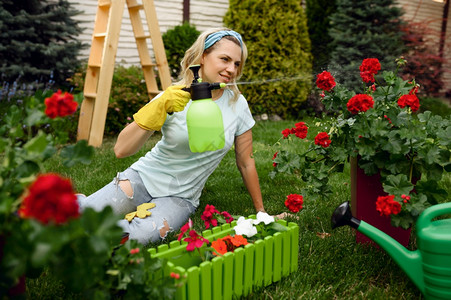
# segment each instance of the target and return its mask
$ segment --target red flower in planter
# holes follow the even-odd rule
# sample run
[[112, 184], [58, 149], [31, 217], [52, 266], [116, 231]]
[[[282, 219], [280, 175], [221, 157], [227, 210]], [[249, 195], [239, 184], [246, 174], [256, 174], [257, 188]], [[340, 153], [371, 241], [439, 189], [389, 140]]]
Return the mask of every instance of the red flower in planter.
[[324, 148], [328, 148], [331, 142], [331, 141], [328, 134], [325, 132], [322, 132], [318, 133], [314, 140], [315, 144], [318, 145], [322, 146]]
[[317, 78], [316, 83], [317, 87], [323, 90], [328, 91], [332, 90], [335, 86], [336, 85], [334, 77], [332, 76], [330, 72], [326, 71], [323, 71], [323, 72], [317, 75]]
[[181, 232], [178, 237], [178, 241], [180, 241], [183, 237], [186, 232], [191, 228], [192, 228], [193, 224], [193, 223], [191, 219], [189, 219], [187, 223], [181, 227]]
[[372, 97], [368, 95], [364, 94], [357, 94], [350, 99], [347, 104], [347, 108], [352, 114], [356, 114], [359, 112], [364, 112], [368, 110], [369, 108], [373, 108], [374, 104], [374, 101]]
[[377, 198], [376, 205], [376, 210], [379, 211], [381, 216], [389, 216], [392, 214], [396, 215], [400, 213], [401, 211], [401, 204], [393, 199], [396, 197], [393, 195], [389, 195], [387, 196], [380, 196]]
[[236, 235], [234, 236], [228, 235], [224, 237], [217, 239], [218, 240], [211, 242], [211, 246], [217, 251], [212, 253], [215, 255], [222, 255], [228, 252], [232, 252], [237, 248], [241, 246], [244, 246], [248, 244], [247, 239], [245, 238], [241, 235]]
[[217, 239], [211, 243], [211, 246], [217, 251], [212, 253], [216, 256], [219, 254], [219, 255], [223, 255], [223, 254], [227, 253], [227, 245], [223, 239]]
[[207, 204], [201, 218], [205, 222], [205, 226], [207, 229], [211, 226], [209, 225], [216, 226], [218, 225], [217, 219], [214, 218], [214, 214], [219, 214], [219, 211], [212, 205]]
[[71, 94], [66, 92], [62, 94], [61, 90], [59, 90], [50, 97], [45, 99], [45, 106], [46, 104], [45, 114], [52, 119], [58, 116], [63, 117], [74, 113], [78, 107], [78, 103], [76, 102]]
[[58, 224], [66, 223], [71, 218], [75, 218], [79, 216], [79, 207], [70, 181], [55, 174], [45, 174], [37, 177], [37, 178], [28, 189], [28, 194], [23, 201], [19, 211], [19, 216], [26, 218], [34, 218], [44, 224], [51, 222]]
[[197, 248], [201, 248], [204, 243], [207, 244], [209, 243], [209, 240], [205, 238], [198, 234], [195, 230], [191, 230], [189, 233], [189, 237], [185, 238], [184, 241], [188, 242], [188, 244], [186, 248], [187, 251], [193, 251]]
[[378, 73], [379, 70], [381, 70], [381, 66], [378, 59], [374, 58], [368, 58], [363, 60], [361, 65], [359, 69], [360, 69], [360, 75], [363, 81], [367, 83], [371, 82], [372, 84], [375, 80], [374, 75]]
[[291, 212], [295, 213], [301, 210], [303, 207], [302, 208], [303, 202], [303, 196], [301, 195], [295, 194], [291, 194], [287, 196], [287, 197], [284, 204]]
[[412, 112], [416, 112], [419, 108], [420, 106], [418, 97], [414, 94], [408, 94], [400, 97], [397, 102], [399, 107], [404, 108], [407, 106], [408, 106], [411, 108]]

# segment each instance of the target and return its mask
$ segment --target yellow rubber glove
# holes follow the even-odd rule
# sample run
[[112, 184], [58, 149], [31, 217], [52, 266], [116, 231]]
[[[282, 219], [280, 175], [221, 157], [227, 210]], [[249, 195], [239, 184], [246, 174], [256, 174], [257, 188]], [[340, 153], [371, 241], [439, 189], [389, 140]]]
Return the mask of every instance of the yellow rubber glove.
[[181, 89], [185, 86], [177, 85], [168, 87], [160, 97], [151, 101], [143, 107], [136, 113], [133, 116], [136, 123], [142, 128], [146, 130], [160, 130], [166, 119], [168, 113], [182, 111], [191, 98], [191, 94]]

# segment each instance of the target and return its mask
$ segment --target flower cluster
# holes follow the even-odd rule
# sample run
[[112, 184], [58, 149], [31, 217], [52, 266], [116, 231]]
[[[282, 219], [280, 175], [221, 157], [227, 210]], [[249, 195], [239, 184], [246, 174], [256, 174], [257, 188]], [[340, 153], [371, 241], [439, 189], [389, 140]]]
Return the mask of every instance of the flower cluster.
[[299, 122], [295, 124], [295, 127], [291, 128], [292, 129], [287, 128], [282, 131], [282, 134], [284, 138], [288, 138], [289, 135], [292, 134], [301, 139], [305, 139], [307, 135], [308, 132], [308, 128], [304, 122]]
[[233, 252], [236, 248], [247, 245], [248, 243], [246, 237], [245, 239], [242, 235], [238, 235], [230, 236], [232, 235], [228, 235], [226, 236], [218, 239], [212, 242], [211, 245], [214, 250], [213, 255], [217, 256], [219, 255], [221, 256], [228, 252]]
[[375, 76], [381, 68], [381, 65], [378, 59], [374, 58], [368, 58], [363, 60], [361, 65], [359, 69], [360, 69], [360, 75], [363, 81], [367, 83], [374, 83], [375, 81]]
[[288, 195], [284, 203], [285, 205], [291, 212], [296, 213], [303, 209], [303, 196], [301, 195], [295, 194], [291, 194], [289, 195]]
[[212, 205], [207, 204], [203, 213], [201, 217], [202, 220], [204, 220], [205, 226], [207, 229], [211, 226], [217, 226], [218, 224], [218, 220], [222, 223], [230, 223], [233, 221], [233, 217], [226, 211], [220, 212]]
[[49, 118], [62, 117], [73, 114], [77, 109], [78, 103], [74, 101], [74, 98], [72, 94], [65, 92], [64, 94], [59, 90], [50, 97], [45, 99], [45, 104], [46, 106], [45, 113]]
[[380, 196], [377, 198], [376, 205], [376, 210], [383, 216], [398, 215], [401, 211], [401, 204], [397, 201], [394, 200], [396, 196], [392, 195], [387, 195], [389, 196]]
[[28, 190], [28, 194], [23, 201], [19, 210], [19, 216], [26, 218], [34, 218], [45, 224], [52, 222], [59, 224], [65, 223], [71, 218], [75, 218], [79, 216], [79, 207], [70, 181], [61, 177], [56, 174], [46, 174], [38, 176]]
[[[297, 174], [305, 183], [300, 194], [309, 198], [328, 197], [332, 192], [328, 182], [332, 173], [342, 171], [351, 158], [368, 175], [380, 174], [385, 194], [379, 203], [378, 210], [384, 215], [391, 215], [392, 225], [408, 228], [425, 208], [435, 203], [446, 200], [446, 191], [438, 186], [437, 182], [441, 180], [443, 172], [451, 171], [451, 140], [449, 136], [451, 129], [451, 119], [433, 115], [430, 111], [419, 113], [420, 102], [417, 96], [419, 85], [414, 81], [403, 80], [392, 71], [381, 71], [382, 67], [377, 58], [368, 58], [363, 60], [359, 68], [363, 89], [357, 92], [349, 90], [335, 81], [331, 73], [324, 71], [317, 76], [316, 83], [321, 92], [322, 103], [327, 111], [335, 114], [335, 117], [324, 117], [303, 130], [313, 137], [301, 139], [305, 145], [298, 147], [300, 153], [284, 150], [284, 143], [275, 143], [278, 147], [272, 161], [274, 167], [270, 175], [273, 179], [278, 173]], [[289, 137], [293, 130], [285, 129], [280, 140], [290, 141]], [[406, 60], [398, 59], [398, 68], [404, 64]]]

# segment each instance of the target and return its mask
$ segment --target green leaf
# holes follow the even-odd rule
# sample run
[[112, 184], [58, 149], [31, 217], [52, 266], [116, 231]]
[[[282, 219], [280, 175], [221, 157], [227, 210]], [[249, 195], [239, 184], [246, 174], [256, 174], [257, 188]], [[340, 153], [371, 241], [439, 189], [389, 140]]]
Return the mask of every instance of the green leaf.
[[389, 194], [391, 195], [395, 195], [399, 196], [403, 194], [408, 195], [411, 191], [413, 189], [413, 185], [408, 179], [406, 175], [402, 174], [397, 174], [399, 175], [391, 175], [387, 176], [386, 180], [383, 184], [384, 191]]
[[37, 135], [26, 143], [23, 147], [27, 150], [28, 154], [35, 156], [39, 156], [45, 151], [48, 144], [47, 137], [45, 133], [41, 131], [39, 131]]
[[435, 204], [447, 201], [448, 195], [447, 191], [439, 187], [437, 181], [433, 180], [430, 180], [426, 181], [419, 181], [415, 187], [415, 189], [418, 194], [425, 194], [429, 203], [434, 204]]
[[88, 145], [86, 140], [80, 140], [77, 144], [68, 146], [63, 149], [60, 154], [62, 158], [64, 158], [63, 164], [67, 167], [71, 167], [78, 163], [89, 164], [91, 163], [91, 160], [94, 154], [94, 148]]

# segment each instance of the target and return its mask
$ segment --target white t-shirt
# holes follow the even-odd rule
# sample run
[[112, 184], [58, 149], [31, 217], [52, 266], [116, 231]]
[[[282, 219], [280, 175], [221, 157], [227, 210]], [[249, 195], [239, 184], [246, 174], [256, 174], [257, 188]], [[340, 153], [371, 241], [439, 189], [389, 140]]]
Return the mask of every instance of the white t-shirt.
[[232, 97], [232, 92], [226, 89], [221, 97], [214, 102], [218, 105], [222, 113], [225, 132], [225, 145], [223, 149], [198, 153], [190, 152], [186, 120], [187, 111], [193, 100], [188, 103], [183, 111], [174, 113], [168, 116], [161, 130], [163, 138], [148, 153], [130, 167], [138, 171], [149, 193], [153, 197], [175, 196], [188, 199], [196, 208], [199, 204], [199, 197], [207, 179], [233, 145], [235, 137], [244, 133], [253, 127], [255, 123], [248, 106], [246, 99], [241, 95], [235, 104], [228, 104]]

